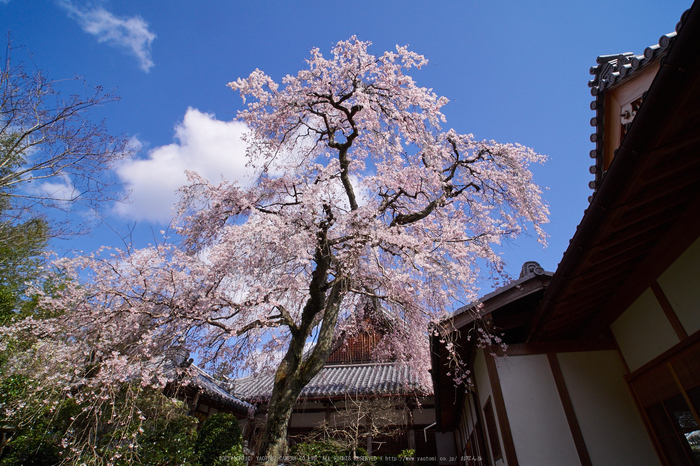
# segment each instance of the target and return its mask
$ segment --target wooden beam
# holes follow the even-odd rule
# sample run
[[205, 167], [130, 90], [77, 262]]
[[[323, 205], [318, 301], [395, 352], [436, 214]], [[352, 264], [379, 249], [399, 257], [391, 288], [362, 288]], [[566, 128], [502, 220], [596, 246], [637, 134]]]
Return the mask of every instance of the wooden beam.
[[491, 354], [484, 351], [484, 354], [496, 411], [504, 446], [505, 454], [508, 466], [517, 466], [519, 465], [506, 409], [497, 369], [494, 358]]
[[686, 331], [659, 284], [657, 280], [655, 280], [650, 287], [671, 325], [680, 340], [688, 339], [688, 335]]
[[638, 256], [638, 248], [647, 244], [654, 244], [668, 227], [668, 223], [661, 223], [642, 220], [627, 223], [625, 228], [619, 228], [611, 238], [598, 244], [589, 251], [584, 266], [587, 272], [578, 276], [582, 280], [586, 280], [586, 274], [596, 274], [601, 268], [610, 267], [609, 263], [614, 264], [627, 261], [630, 256], [634, 258]]
[[697, 220], [700, 216], [700, 196], [693, 201], [684, 214], [669, 230], [635, 268], [634, 272], [628, 276], [626, 281], [615, 295], [608, 301], [607, 305], [599, 310], [590, 325], [582, 332], [583, 336], [594, 336], [613, 323], [672, 263], [700, 237], [700, 224]]
[[581, 340], [554, 342], [539, 342], [519, 344], [508, 345], [506, 352], [506, 356], [515, 356], [554, 353], [573, 352], [596, 351], [617, 350], [616, 341], [608, 339], [600, 339], [598, 340]]
[[690, 336], [645, 364], [629, 374], [625, 375], [625, 380], [631, 382], [642, 374], [654, 367], [664, 362], [676, 354], [688, 348], [697, 342], [700, 342], [700, 330], [690, 335]]
[[500, 331], [521, 327], [527, 324], [531, 321], [533, 312], [532, 310], [527, 310], [527, 311], [514, 314], [507, 316], [495, 316], [494, 323]]
[[[518, 280], [481, 298], [481, 302], [483, 306], [478, 315], [485, 318], [490, 312], [500, 309], [513, 302], [531, 294], [546, 288], [551, 280], [551, 275], [536, 275], [520, 283]], [[475, 321], [476, 319], [470, 310], [474, 309], [473, 304], [459, 309], [452, 319], [452, 326], [456, 331]]]
[[658, 440], [654, 431], [653, 426], [646, 411], [640, 402], [633, 384], [628, 381], [627, 384], [631, 394], [644, 425], [645, 429], [659, 459], [664, 466], [672, 466], [664, 450]]
[[[472, 399], [476, 405], [475, 408], [477, 420], [479, 423], [481, 431], [480, 434], [483, 438], [485, 431], [486, 427], [486, 423], [483, 412], [481, 408], [481, 404], [476, 382], [473, 385]], [[485, 464], [492, 464], [490, 460], [491, 455], [489, 451], [488, 452], [488, 445], [484, 450], [484, 460]], [[481, 449], [482, 443], [479, 444], [479, 449]], [[485, 437], [483, 443], [486, 444], [486, 439]]]
[[670, 361], [666, 361], [666, 365], [668, 368], [672, 376], [674, 381], [679, 389], [683, 397], [695, 420], [696, 424], [700, 424], [700, 416], [697, 411], [693, 402], [687, 393], [686, 389], [681, 382], [674, 368]]
[[550, 366], [569, 426], [576, 448], [582, 466], [592, 466], [592, 464], [578, 420], [567, 388], [556, 353], [547, 353]]

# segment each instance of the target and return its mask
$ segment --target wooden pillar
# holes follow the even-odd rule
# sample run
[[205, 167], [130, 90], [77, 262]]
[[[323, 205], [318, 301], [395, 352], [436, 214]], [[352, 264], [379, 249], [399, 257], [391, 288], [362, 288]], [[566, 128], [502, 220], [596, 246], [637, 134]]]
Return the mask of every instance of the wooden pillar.
[[571, 400], [556, 353], [547, 353], [548, 360], [568, 423], [580, 461], [582, 466], [592, 466], [592, 464], [578, 420]]
[[494, 357], [489, 353], [487, 348], [484, 352], [488, 374], [493, 395], [493, 399], [502, 438], [507, 462], [508, 466], [519, 466], [511, 430], [506, 409], [497, 368]]

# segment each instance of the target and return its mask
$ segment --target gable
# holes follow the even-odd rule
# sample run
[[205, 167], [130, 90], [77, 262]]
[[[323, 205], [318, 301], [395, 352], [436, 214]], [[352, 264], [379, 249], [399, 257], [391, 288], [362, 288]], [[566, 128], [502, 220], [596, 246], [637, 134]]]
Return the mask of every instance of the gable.
[[[661, 36], [668, 41], [667, 52], [638, 112], [630, 125], [608, 169], [604, 171], [599, 151], [607, 135], [596, 136], [596, 180], [591, 184], [594, 189], [590, 204], [553, 278], [549, 288], [530, 328], [530, 341], [545, 341], [597, 337], [628, 307], [700, 236], [700, 150], [700, 21], [700, 15], [684, 15], [681, 28], [674, 40], [670, 35]], [[597, 94], [608, 92], [605, 87]], [[662, 44], [652, 49], [658, 52]]]

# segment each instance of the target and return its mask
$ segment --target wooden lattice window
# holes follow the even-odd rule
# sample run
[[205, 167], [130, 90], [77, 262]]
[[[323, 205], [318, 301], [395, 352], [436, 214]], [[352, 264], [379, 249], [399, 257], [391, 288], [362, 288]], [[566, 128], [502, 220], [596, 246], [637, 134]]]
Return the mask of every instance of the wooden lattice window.
[[657, 443], [661, 450], [665, 463], [669, 465], [677, 465], [700, 466], [700, 417], [697, 413], [700, 409], [700, 341], [637, 376], [630, 382], [637, 400], [644, 409], [644, 413], [654, 433]]

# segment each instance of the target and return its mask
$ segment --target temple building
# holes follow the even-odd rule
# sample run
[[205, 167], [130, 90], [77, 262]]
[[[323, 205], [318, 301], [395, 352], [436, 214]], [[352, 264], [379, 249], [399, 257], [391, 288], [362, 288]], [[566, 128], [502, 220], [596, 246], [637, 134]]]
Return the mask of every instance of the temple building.
[[[431, 340], [437, 429], [453, 436], [460, 464], [499, 465], [700, 465], [700, 224], [700, 7], [697, 3], [684, 13], [675, 30], [639, 55], [629, 53], [600, 56], [591, 71], [592, 116], [592, 192], [589, 205], [557, 269], [550, 274], [531, 262], [518, 280], [455, 312], [444, 322], [471, 372], [471, 385], [456, 387], [451, 379], [446, 346], [437, 336]], [[485, 326], [509, 345], [506, 351], [494, 346], [480, 347], [475, 339], [467, 339], [477, 326]]]

